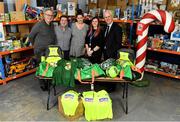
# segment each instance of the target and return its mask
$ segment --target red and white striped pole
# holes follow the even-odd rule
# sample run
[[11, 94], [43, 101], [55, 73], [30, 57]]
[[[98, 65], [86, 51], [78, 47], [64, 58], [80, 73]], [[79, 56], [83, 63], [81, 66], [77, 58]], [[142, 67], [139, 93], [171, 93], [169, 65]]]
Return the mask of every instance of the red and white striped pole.
[[172, 17], [167, 11], [161, 10], [153, 10], [147, 13], [143, 16], [141, 21], [138, 23], [136, 33], [138, 36], [137, 44], [136, 61], [136, 67], [139, 68], [142, 73], [144, 72], [144, 68], [146, 57], [147, 41], [148, 37], [147, 37], [149, 26], [150, 23], [156, 20], [159, 20], [164, 26], [164, 28], [165, 32], [169, 33], [173, 31], [175, 27], [175, 24]]

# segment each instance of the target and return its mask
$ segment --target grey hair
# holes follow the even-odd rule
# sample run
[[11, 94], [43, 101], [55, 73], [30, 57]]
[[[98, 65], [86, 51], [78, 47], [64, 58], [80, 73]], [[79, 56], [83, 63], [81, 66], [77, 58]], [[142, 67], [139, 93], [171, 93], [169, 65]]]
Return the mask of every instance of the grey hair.
[[54, 13], [52, 9], [50, 8], [44, 8], [43, 11], [44, 14], [46, 11], [52, 11]]
[[112, 18], [113, 15], [111, 10], [105, 10], [103, 14], [103, 18], [105, 13], [109, 13]]

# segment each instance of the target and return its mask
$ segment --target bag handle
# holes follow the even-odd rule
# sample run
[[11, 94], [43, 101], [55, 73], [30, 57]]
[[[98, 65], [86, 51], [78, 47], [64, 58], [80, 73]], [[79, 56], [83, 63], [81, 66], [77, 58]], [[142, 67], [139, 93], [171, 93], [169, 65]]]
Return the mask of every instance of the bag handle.
[[48, 64], [47, 62], [46, 67], [42, 75], [43, 76], [45, 76], [47, 72], [49, 67], [49, 62]]
[[85, 84], [93, 84], [95, 80], [95, 72], [96, 71], [92, 70], [91, 74], [92, 72], [92, 78], [91, 82], [88, 82], [82, 81], [81, 76], [79, 68], [78, 71], [77, 78], [80, 83]]

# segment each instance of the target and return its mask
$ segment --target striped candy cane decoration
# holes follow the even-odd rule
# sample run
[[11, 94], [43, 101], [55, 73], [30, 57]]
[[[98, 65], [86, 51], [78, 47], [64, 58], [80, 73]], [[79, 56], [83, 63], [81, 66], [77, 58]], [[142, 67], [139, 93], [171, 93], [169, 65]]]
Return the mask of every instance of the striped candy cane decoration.
[[143, 16], [141, 21], [139, 22], [137, 26], [137, 30], [136, 32], [138, 36], [137, 44], [136, 61], [136, 67], [140, 69], [142, 73], [144, 72], [144, 68], [146, 57], [147, 41], [148, 37], [147, 37], [149, 26], [149, 24], [155, 20], [159, 20], [164, 26], [164, 28], [165, 32], [169, 33], [173, 31], [175, 27], [175, 24], [173, 20], [171, 15], [166, 11], [160, 10], [153, 10], [147, 13]]

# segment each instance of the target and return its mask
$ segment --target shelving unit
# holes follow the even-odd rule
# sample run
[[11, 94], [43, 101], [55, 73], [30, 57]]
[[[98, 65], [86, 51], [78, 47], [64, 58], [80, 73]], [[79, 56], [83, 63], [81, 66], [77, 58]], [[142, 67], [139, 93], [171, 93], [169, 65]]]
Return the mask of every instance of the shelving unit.
[[5, 78], [7, 79], [0, 80], [0, 84], [6, 84], [6, 82], [7, 82], [14, 79], [27, 75], [35, 72], [36, 70], [36, 68], [30, 70], [16, 75]]
[[[175, 75], [164, 72], [151, 69], [145, 68], [145, 71], [148, 72], [161, 75], [168, 77], [179, 79], [180, 79], [180, 75]], [[148, 48], [149, 51], [152, 51], [164, 53], [176, 55], [180, 56], [180, 52], [167, 50], [163, 49], [158, 49]]]
[[155, 70], [151, 69], [145, 68], [145, 71], [152, 73], [161, 75], [173, 78], [180, 79], [180, 75], [176, 75], [178, 76], [174, 75], [160, 71]]
[[180, 55], [180, 52], [167, 50], [163, 49], [158, 49], [148, 48], [148, 50], [153, 51], [165, 53], [171, 54]]
[[[147, 48], [147, 52], [148, 51], [151, 53], [151, 56], [153, 56], [152, 53], [153, 55], [154, 53], [156, 58], [158, 59], [162, 59], [161, 55], [162, 56], [168, 57], [169, 55], [169, 59], [167, 60], [166, 58], [168, 64], [170, 62], [168, 61], [175, 62], [174, 64], [180, 65], [179, 64], [178, 62], [177, 64], [177, 62], [180, 58], [179, 59], [180, 53], [180, 52], [175, 51], [171, 50], [163, 49], [151, 48]], [[164, 76], [172, 78], [180, 79], [180, 75], [175, 75], [161, 71], [157, 71], [152, 69], [145, 68], [145, 71], [148, 72], [161, 75]], [[159, 26], [163, 26], [162, 24], [157, 22], [154, 22], [149, 25]], [[177, 58], [176, 57], [178, 58], [176, 59], [177, 61], [173, 61], [173, 58]], [[156, 55], [160, 56], [158, 58]], [[165, 59], [164, 57], [162, 61]], [[155, 53], [157, 52], [157, 54]]]
[[8, 22], [3, 22], [3, 25], [19, 25], [28, 24], [32, 24], [38, 22], [38, 20], [30, 20], [26, 21], [22, 21]]
[[13, 50], [6, 51], [2, 52], [0, 52], [0, 56], [7, 55], [12, 53], [16, 53], [19, 52], [33, 49], [33, 46], [28, 46], [30, 47], [25, 47]]
[[[8, 77], [7, 77], [4, 79], [0, 80], [0, 84], [6, 84], [6, 82], [7, 82], [14, 79], [27, 75], [35, 72], [36, 70], [36, 68], [30, 70], [29, 71], [23, 72], [19, 74]], [[24, 47], [22, 48], [9, 51], [0, 52], [0, 58], [2, 58], [2, 56], [14, 53], [21, 52], [29, 50], [32, 50], [33, 48], [33, 46], [28, 46], [30, 47]]]
[[[5, 76], [5, 73], [3, 75], [1, 74], [3, 76], [1, 80], [0, 78], [0, 84], [5, 84], [9, 81], [23, 76], [33, 73], [36, 71], [36, 68], [32, 69], [30, 69], [24, 72], [22, 72], [18, 74], [14, 75], [16, 74], [12, 75], [14, 74], [7, 76]], [[4, 70], [4, 65], [2, 59], [5, 55], [9, 55], [9, 54], [21, 52], [21, 53], [25, 51], [32, 50], [33, 50], [33, 46], [28, 46], [30, 47], [25, 47], [17, 49], [11, 50], [0, 52], [0, 58], [1, 62], [0, 62], [3, 67], [2, 69]], [[23, 21], [9, 22], [3, 22], [3, 26], [7, 26], [10, 25], [8, 26], [15, 25], [23, 25], [36, 24], [34, 23], [38, 22], [38, 20], [31, 20], [27, 21]]]

